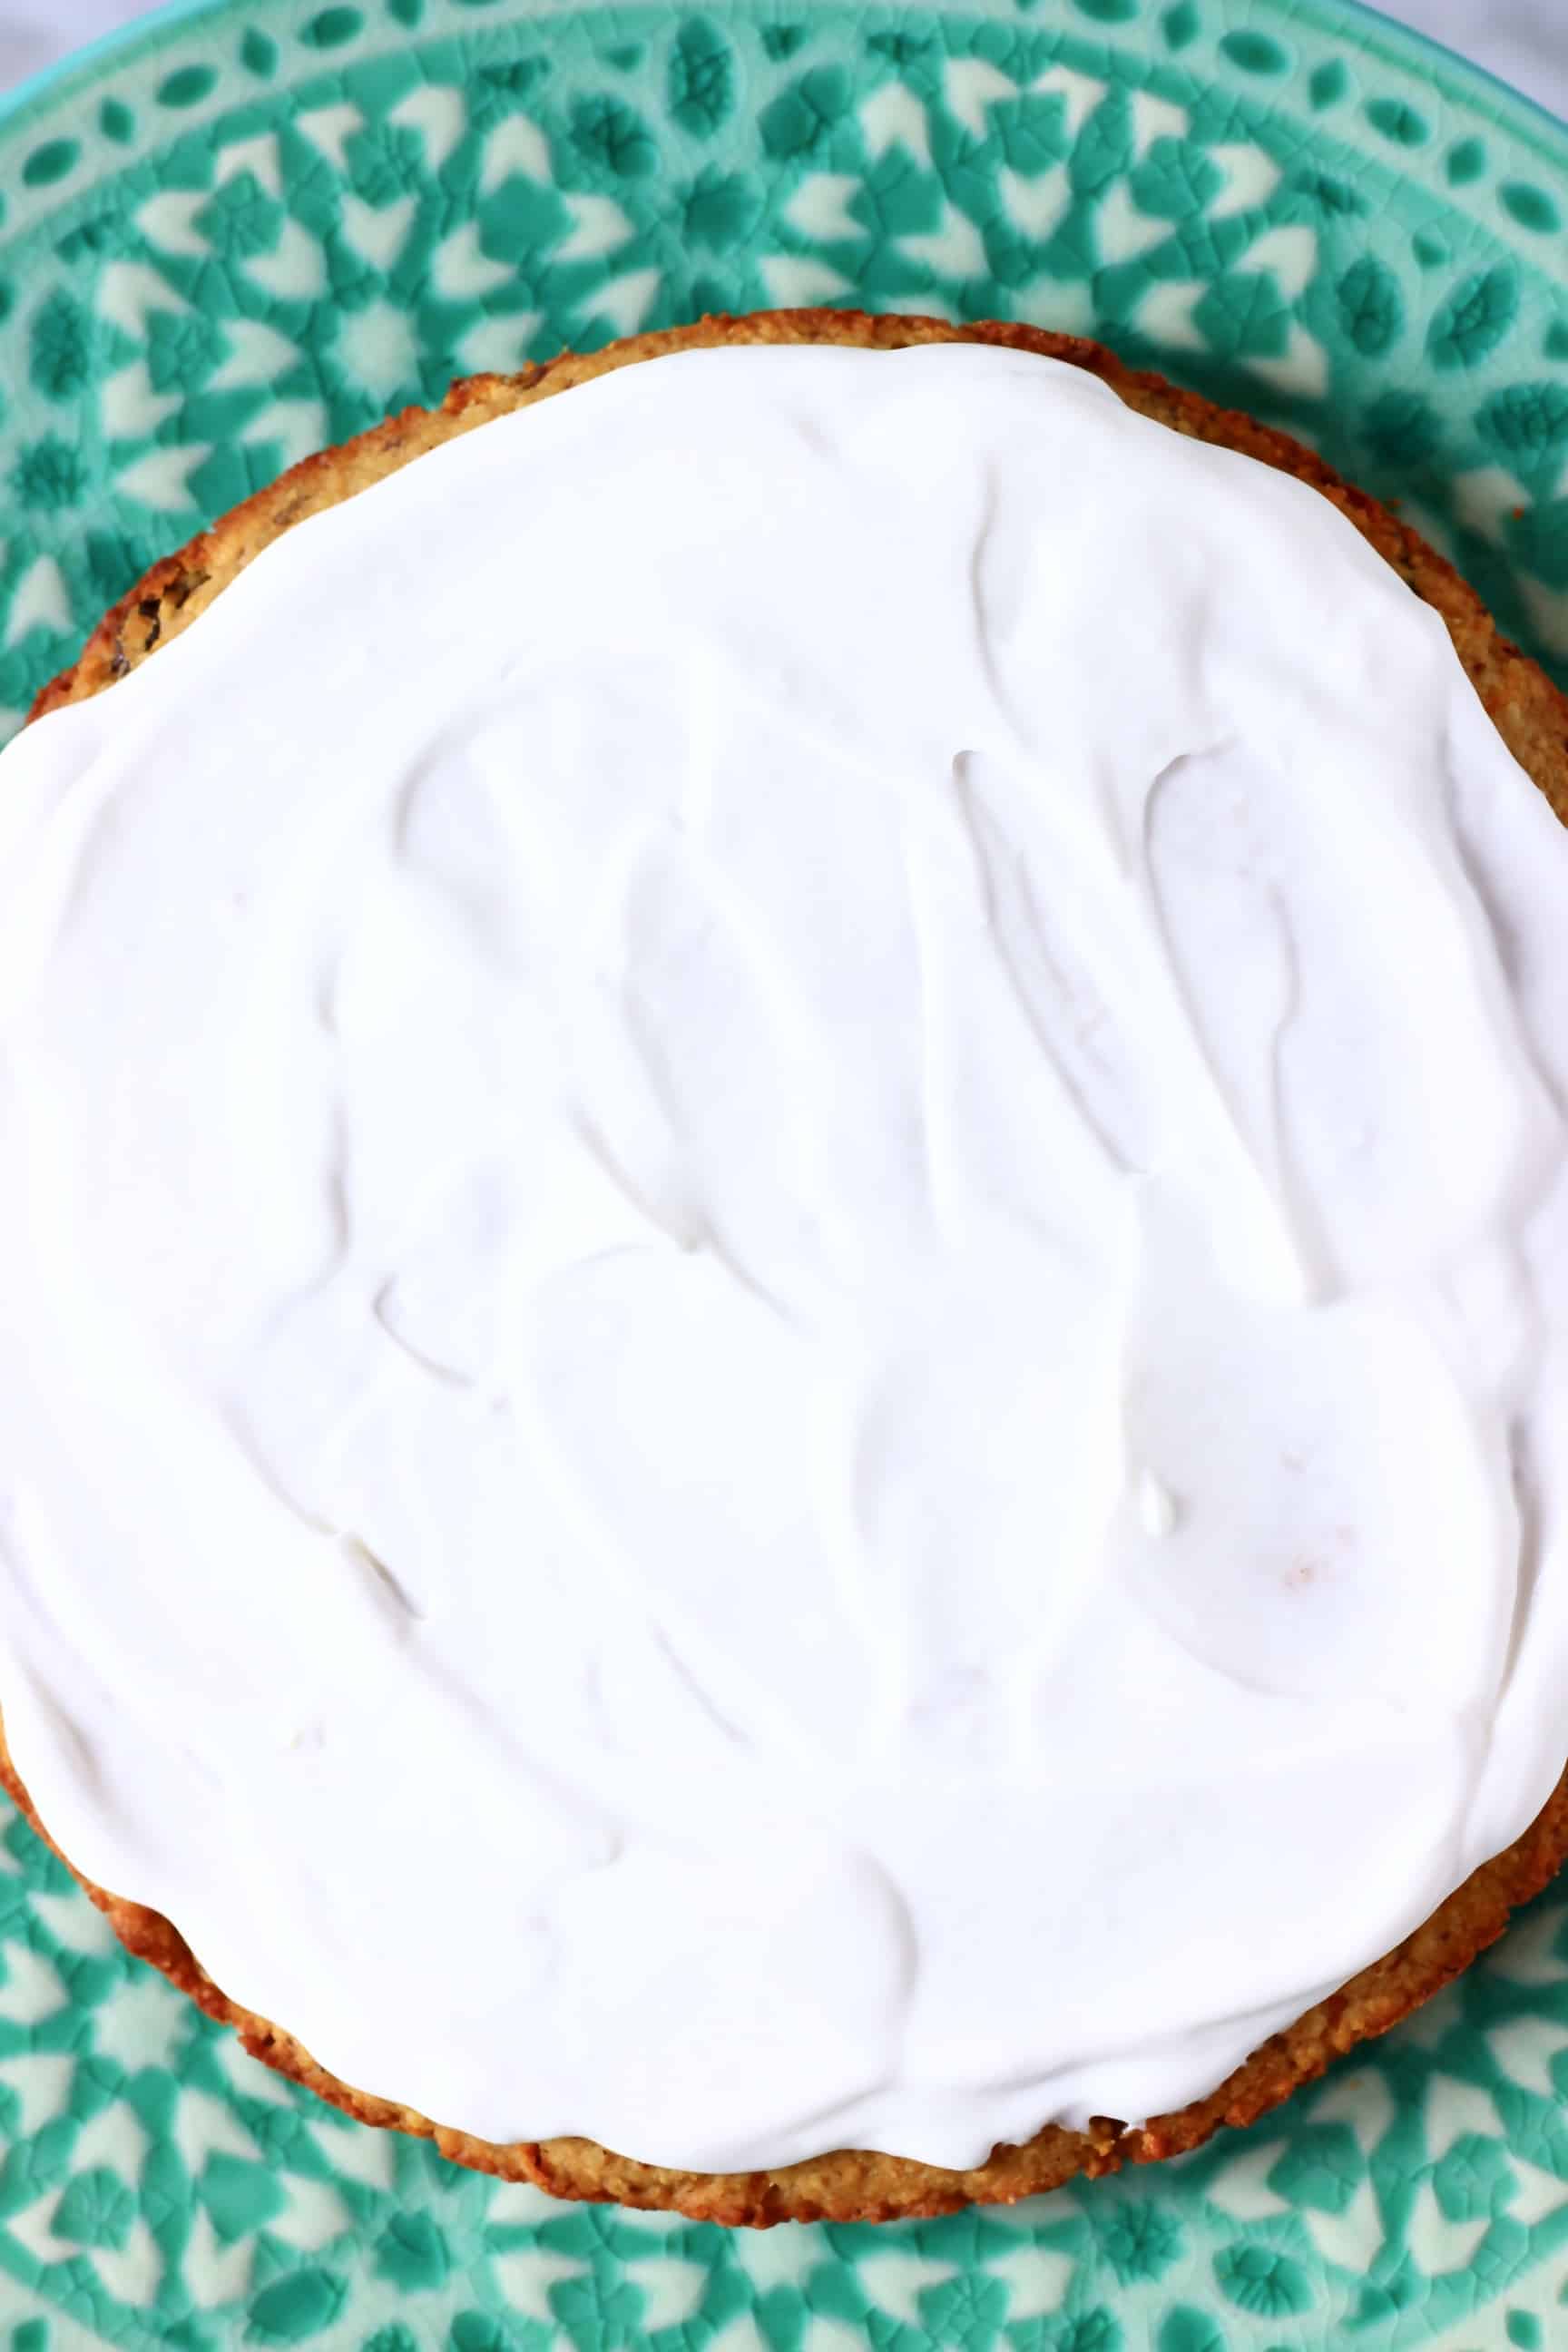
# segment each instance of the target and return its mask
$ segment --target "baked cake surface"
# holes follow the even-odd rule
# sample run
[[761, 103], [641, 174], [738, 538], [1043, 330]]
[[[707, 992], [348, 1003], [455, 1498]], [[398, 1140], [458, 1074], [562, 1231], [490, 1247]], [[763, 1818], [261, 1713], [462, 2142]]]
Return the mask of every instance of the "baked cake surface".
[[[205, 1974], [174, 1927], [151, 1911], [89, 1886], [129, 1947], [155, 1963], [212, 2013], [235, 2023], [256, 2053], [364, 2120], [434, 2135], [447, 2155], [501, 2176], [531, 2179], [557, 2194], [676, 2209], [694, 2218], [759, 2225], [784, 2219], [876, 2219], [938, 2213], [967, 2201], [1010, 2200], [1131, 2161], [1152, 2160], [1197, 2145], [1221, 2123], [1247, 2123], [1362, 2038], [1383, 2031], [1447, 1981], [1502, 1929], [1509, 1909], [1542, 1885], [1568, 1849], [1568, 1796], [1561, 1786], [1523, 1839], [1473, 1874], [1408, 1940], [1262, 2047], [1205, 2100], [1131, 2129], [1108, 2117], [1080, 2133], [1056, 2126], [968, 2171], [950, 2171], [889, 2156], [839, 2151], [773, 2170], [710, 2174], [640, 2164], [579, 2139], [497, 2145], [479, 2141], [334, 2079], [278, 2025], [236, 2006]], [[351, 444], [306, 461], [153, 571], [109, 614], [76, 665], [39, 698], [36, 716], [99, 693], [180, 635], [273, 540], [459, 433], [625, 366], [711, 344], [796, 342], [894, 350], [922, 343], [986, 342], [1071, 363], [1102, 379], [1127, 405], [1166, 427], [1287, 470], [1330, 500], [1446, 623], [1458, 656], [1502, 739], [1561, 816], [1568, 814], [1568, 706], [1541, 671], [1499, 636], [1479, 602], [1417, 534], [1280, 435], [1122, 366], [1098, 347], [1016, 327], [952, 328], [938, 322], [807, 311], [724, 322], [635, 339], [587, 359], [570, 357], [512, 379], [478, 378], [458, 386], [438, 412], [409, 412]]]

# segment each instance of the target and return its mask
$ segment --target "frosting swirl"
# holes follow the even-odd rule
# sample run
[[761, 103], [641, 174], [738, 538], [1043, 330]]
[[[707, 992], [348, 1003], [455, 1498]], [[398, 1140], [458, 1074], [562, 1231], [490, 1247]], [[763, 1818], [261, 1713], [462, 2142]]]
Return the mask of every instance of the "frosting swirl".
[[1568, 1300], [1568, 843], [1483, 716], [1436, 617], [1302, 484], [1140, 419], [1084, 373], [1032, 357], [961, 345], [897, 353], [746, 348], [637, 365], [463, 436], [272, 545], [195, 625], [112, 691], [30, 729], [0, 761], [0, 1682], [14, 1752], [52, 1832], [93, 1879], [167, 1912], [232, 1997], [289, 2026], [332, 2072], [491, 2139], [582, 2133], [650, 2161], [731, 2169], [856, 2145], [962, 2166], [1051, 2120], [1158, 2113], [1210, 2089], [1252, 2046], [1402, 1937], [1539, 1808], [1562, 1766]]

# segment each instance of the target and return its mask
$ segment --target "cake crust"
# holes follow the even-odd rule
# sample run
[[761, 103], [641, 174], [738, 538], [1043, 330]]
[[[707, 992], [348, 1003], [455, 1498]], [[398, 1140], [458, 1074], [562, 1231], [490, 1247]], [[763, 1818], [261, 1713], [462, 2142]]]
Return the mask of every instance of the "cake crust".
[[[125, 1946], [237, 2033], [251, 2053], [362, 2121], [433, 2138], [445, 2156], [476, 2169], [533, 2184], [561, 2198], [608, 2200], [729, 2225], [767, 2226], [784, 2220], [856, 2221], [936, 2216], [970, 2203], [1009, 2202], [1087, 2177], [1194, 2149], [1219, 2126], [1249, 2125], [1361, 2041], [1384, 2032], [1452, 1979], [1504, 1930], [1510, 1909], [1541, 1890], [1568, 1855], [1568, 1772], [1517, 1843], [1481, 1867], [1407, 1939], [1258, 2049], [1206, 2098], [1140, 2126], [1098, 2118], [1085, 2133], [1050, 2126], [1024, 2146], [999, 2146], [983, 2166], [955, 2172], [879, 2153], [840, 2150], [781, 2168], [720, 2175], [649, 2166], [576, 2137], [501, 2144], [481, 2141], [331, 2076], [285, 2029], [236, 2004], [207, 1976], [175, 1927], [156, 1912], [81, 1880]], [[456, 384], [438, 409], [409, 409], [354, 440], [306, 459], [150, 571], [103, 618], [76, 661], [37, 697], [32, 718], [103, 691], [181, 632], [278, 536], [460, 433], [621, 367], [679, 352], [735, 343], [825, 343], [881, 350], [953, 341], [998, 345], [1062, 361], [1100, 377], [1129, 406], [1181, 434], [1237, 450], [1296, 476], [1333, 503], [1442, 619], [1487, 711], [1516, 759], [1568, 823], [1568, 702], [1541, 669], [1500, 634], [1477, 595], [1413, 529], [1288, 436], [1122, 363], [1099, 344], [1019, 326], [798, 310], [719, 320], [627, 339], [590, 356], [569, 354], [511, 376], [473, 376]], [[0, 1741], [0, 1780], [42, 1836], [48, 1834]], [[1157, 1952], [1159, 1921], [1145, 1929]]]

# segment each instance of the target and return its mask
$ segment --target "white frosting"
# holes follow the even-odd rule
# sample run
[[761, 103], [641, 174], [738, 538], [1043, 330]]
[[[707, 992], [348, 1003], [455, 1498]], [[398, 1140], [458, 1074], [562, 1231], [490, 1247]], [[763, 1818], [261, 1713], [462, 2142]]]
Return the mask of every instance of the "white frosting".
[[1142, 2117], [1210, 2089], [1255, 2043], [1402, 1937], [1544, 1801], [1566, 1747], [1568, 842], [1488, 725], [1436, 621], [1315, 493], [1137, 418], [1086, 375], [1026, 356], [957, 347], [901, 355], [747, 349], [639, 366], [465, 436], [272, 546], [195, 626], [105, 696], [32, 728], [0, 762], [0, 1685], [16, 1759], [48, 1825], [88, 1874], [173, 1916], [217, 1981], [350, 2080], [494, 2139], [581, 2132], [647, 2160], [732, 2168], [857, 2144], [962, 2166], [1055, 2118]]

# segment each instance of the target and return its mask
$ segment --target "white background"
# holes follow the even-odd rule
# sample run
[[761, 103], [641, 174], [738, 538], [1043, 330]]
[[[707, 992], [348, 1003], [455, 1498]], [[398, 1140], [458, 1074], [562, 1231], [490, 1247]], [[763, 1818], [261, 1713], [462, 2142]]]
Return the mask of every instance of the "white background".
[[[1386, 0], [1385, 13], [1404, 19], [1465, 52], [1568, 118], [1568, 0]], [[149, 0], [0, 0], [0, 88], [5, 88], [82, 43], [149, 12]]]

